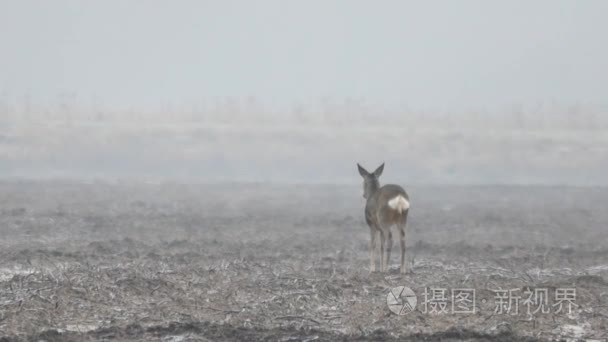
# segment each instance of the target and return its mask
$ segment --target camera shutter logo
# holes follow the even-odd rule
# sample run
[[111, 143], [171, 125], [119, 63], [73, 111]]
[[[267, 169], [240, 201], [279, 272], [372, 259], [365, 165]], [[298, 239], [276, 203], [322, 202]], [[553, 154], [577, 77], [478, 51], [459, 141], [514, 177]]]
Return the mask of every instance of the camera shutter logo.
[[408, 287], [402, 286], [391, 289], [387, 296], [387, 304], [390, 310], [394, 313], [398, 315], [404, 315], [414, 310], [416, 306], [417, 302], [417, 298], [413, 290]]

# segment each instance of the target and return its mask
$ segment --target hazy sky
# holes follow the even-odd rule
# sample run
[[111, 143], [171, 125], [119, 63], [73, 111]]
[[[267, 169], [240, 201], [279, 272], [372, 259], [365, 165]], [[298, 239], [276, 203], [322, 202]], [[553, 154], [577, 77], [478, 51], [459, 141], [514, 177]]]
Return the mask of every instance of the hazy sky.
[[81, 101], [97, 101], [110, 105], [154, 106], [167, 101], [177, 104], [192, 103], [219, 96], [254, 96], [267, 103], [285, 103], [314, 100], [325, 96], [366, 98], [371, 102], [387, 104], [403, 103], [415, 107], [439, 107], [496, 106], [543, 101], [607, 103], [608, 65], [608, 0], [469, 1], [356, 1], [304, 0], [190, 1], [58, 0], [48, 1], [0, 0], [0, 95], [17, 100], [27, 93], [38, 102], [55, 99], [62, 92], [76, 92]]

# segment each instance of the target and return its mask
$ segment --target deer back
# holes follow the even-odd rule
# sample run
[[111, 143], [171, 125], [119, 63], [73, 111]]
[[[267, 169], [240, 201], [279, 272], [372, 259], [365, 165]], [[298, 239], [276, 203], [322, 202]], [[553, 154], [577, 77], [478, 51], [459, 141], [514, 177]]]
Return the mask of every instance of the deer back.
[[366, 220], [369, 225], [374, 225], [378, 227], [387, 226], [394, 224], [403, 224], [405, 222], [409, 208], [409, 197], [406, 192], [401, 186], [392, 184], [387, 184], [378, 189], [367, 201], [365, 211]]

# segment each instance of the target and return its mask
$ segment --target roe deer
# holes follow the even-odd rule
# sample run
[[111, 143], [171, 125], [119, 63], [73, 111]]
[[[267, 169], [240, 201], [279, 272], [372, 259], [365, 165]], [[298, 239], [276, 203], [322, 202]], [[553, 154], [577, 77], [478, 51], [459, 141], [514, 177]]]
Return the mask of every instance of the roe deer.
[[[405, 255], [405, 240], [407, 217], [410, 206], [409, 198], [406, 192], [400, 185], [388, 184], [381, 187], [378, 179], [382, 173], [384, 168], [384, 162], [371, 174], [357, 163], [359, 173], [364, 179], [364, 183], [363, 187], [364, 191], [363, 196], [366, 200], [365, 213], [365, 218], [371, 232], [370, 253], [370, 272], [375, 272], [376, 268], [376, 236], [380, 234], [380, 266], [382, 272], [388, 271], [388, 266], [393, 242], [391, 230], [390, 230], [393, 225], [397, 226], [400, 234], [401, 256], [401, 273], [406, 273], [407, 269]], [[385, 242], [387, 242], [385, 259]]]

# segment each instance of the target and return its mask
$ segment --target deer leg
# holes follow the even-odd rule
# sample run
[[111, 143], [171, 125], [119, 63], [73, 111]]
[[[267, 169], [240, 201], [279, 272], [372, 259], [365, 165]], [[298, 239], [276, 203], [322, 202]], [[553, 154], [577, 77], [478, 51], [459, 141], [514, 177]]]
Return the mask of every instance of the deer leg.
[[407, 267], [405, 253], [406, 244], [405, 246], [406, 230], [406, 219], [404, 219], [402, 223], [399, 224], [400, 239], [401, 255], [401, 267], [400, 272], [403, 274], [407, 273]]
[[376, 238], [377, 234], [376, 233], [376, 229], [372, 227], [370, 227], [370, 233], [371, 237], [370, 242], [370, 272], [375, 272], [376, 270], [376, 262], [375, 258], [376, 252]]
[[384, 272], [389, 270], [389, 266], [390, 258], [393, 242], [392, 231], [391, 233], [390, 229], [389, 227], [387, 239], [386, 254], [386, 259]]
[[385, 269], [385, 257], [384, 259], [385, 253], [385, 236], [384, 231], [383, 229], [379, 229], [380, 237], [380, 251], [381, 263], [380, 268], [383, 273]]

